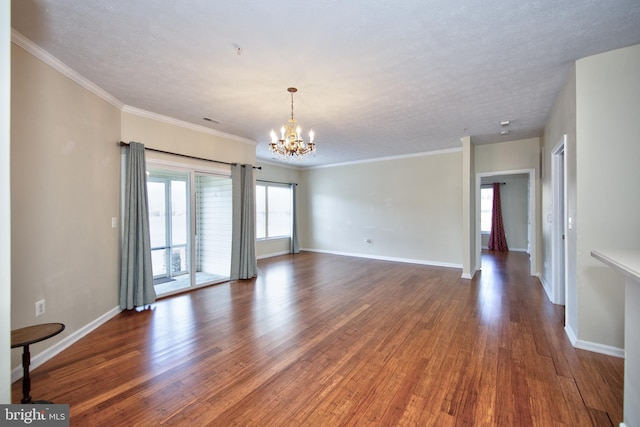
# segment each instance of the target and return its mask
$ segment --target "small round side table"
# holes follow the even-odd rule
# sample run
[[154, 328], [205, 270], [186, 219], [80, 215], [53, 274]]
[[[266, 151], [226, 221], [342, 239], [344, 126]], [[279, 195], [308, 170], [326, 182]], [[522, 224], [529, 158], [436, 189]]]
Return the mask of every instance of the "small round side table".
[[22, 363], [23, 367], [23, 397], [20, 403], [52, 403], [47, 401], [32, 401], [30, 394], [30, 390], [31, 382], [29, 374], [30, 358], [29, 345], [45, 340], [59, 334], [65, 329], [65, 325], [61, 323], [47, 323], [16, 329], [11, 332], [11, 348], [23, 347]]

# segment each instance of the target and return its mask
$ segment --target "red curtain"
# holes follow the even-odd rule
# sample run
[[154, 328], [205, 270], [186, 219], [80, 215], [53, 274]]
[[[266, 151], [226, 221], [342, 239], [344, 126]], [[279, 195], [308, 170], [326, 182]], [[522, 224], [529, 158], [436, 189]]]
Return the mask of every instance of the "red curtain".
[[508, 251], [508, 247], [505, 235], [502, 215], [500, 191], [500, 183], [493, 183], [493, 199], [492, 220], [491, 231], [488, 246], [488, 250], [503, 251]]

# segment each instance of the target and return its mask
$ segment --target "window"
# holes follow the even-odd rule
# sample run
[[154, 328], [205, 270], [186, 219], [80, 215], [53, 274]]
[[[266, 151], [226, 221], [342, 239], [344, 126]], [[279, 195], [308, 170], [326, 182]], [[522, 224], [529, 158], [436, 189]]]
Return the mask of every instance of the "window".
[[493, 200], [493, 188], [481, 188], [481, 203], [480, 207], [481, 221], [481, 233], [485, 234], [489, 234], [491, 231], [492, 214]]
[[262, 183], [256, 185], [256, 230], [258, 239], [263, 239], [289, 237], [291, 236], [292, 209], [292, 202], [291, 189], [289, 185], [268, 184]]

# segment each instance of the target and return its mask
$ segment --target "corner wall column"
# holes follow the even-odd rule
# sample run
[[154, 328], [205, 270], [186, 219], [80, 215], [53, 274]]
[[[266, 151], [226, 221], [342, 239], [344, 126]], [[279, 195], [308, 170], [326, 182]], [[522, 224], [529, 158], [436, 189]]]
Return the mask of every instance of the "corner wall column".
[[469, 279], [473, 278], [477, 268], [477, 262], [475, 252], [475, 233], [476, 226], [475, 211], [475, 179], [474, 150], [471, 141], [470, 136], [466, 136], [461, 139], [463, 150], [462, 208], [463, 253], [463, 267], [462, 278]]

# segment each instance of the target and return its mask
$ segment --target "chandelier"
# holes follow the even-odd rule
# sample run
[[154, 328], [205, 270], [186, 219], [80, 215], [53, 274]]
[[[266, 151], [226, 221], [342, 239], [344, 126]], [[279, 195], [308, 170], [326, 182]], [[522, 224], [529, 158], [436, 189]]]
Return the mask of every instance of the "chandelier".
[[310, 129], [309, 136], [309, 142], [305, 143], [301, 136], [301, 128], [296, 125], [296, 121], [294, 117], [293, 106], [293, 95], [298, 89], [291, 87], [287, 89], [291, 94], [291, 119], [280, 129], [282, 138], [278, 139], [276, 134], [272, 129], [271, 134], [271, 142], [269, 145], [271, 152], [275, 153], [285, 158], [289, 159], [294, 156], [301, 157], [311, 153], [315, 153], [316, 149], [314, 142], [314, 132]]

